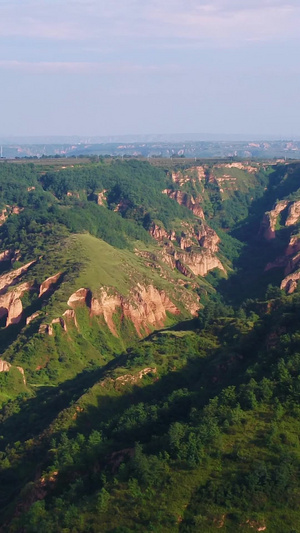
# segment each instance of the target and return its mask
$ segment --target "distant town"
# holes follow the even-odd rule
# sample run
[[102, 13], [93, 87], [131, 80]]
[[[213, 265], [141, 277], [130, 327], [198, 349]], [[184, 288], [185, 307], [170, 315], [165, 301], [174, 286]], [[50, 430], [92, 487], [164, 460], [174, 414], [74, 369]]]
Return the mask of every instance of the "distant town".
[[116, 142], [97, 142], [93, 139], [89, 140], [77, 140], [77, 142], [62, 142], [60, 138], [55, 142], [50, 138], [43, 142], [17, 142], [12, 139], [6, 140], [1, 144], [1, 150], [0, 154], [1, 160], [21, 158], [63, 157], [73, 157], [99, 155], [97, 156], [142, 157], [151, 158], [155, 157], [218, 158], [265, 158], [300, 159], [300, 141], [282, 140], [262, 140], [254, 141], [226, 140], [222, 141], [218, 140], [202, 141], [155, 140], [146, 142], [140, 141], [123, 140]]

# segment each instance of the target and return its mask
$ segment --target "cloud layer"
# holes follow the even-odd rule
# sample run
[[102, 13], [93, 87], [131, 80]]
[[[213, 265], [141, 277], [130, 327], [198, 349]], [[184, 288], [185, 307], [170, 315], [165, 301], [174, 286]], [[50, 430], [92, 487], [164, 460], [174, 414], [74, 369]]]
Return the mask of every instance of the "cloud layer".
[[229, 46], [249, 41], [299, 38], [300, 6], [298, 0], [283, 1], [277, 0], [213, 0], [209, 1], [189, 0], [149, 0], [145, 2], [134, 0], [112, 0], [108, 2], [103, 0], [66, 0], [62, 3], [52, 0], [39, 1], [35, 0], [13, 0], [9, 2], [2, 2], [0, 8], [0, 37], [20, 37], [31, 39], [80, 42], [85, 41], [116, 46], [122, 42], [150, 39], [154, 42], [159, 39], [167, 44], [168, 40], [194, 41], [202, 45]]
[[37, 74], [76, 74], [80, 75], [93, 74], [99, 75], [100, 74], [128, 74], [163, 73], [168, 74], [177, 73], [180, 69], [175, 65], [165, 65], [162, 67], [155, 65], [145, 65], [129, 63], [120, 63], [116, 62], [112, 63], [88, 62], [64, 62], [54, 61], [50, 62], [34, 61], [0, 60], [0, 70], [6, 70]]

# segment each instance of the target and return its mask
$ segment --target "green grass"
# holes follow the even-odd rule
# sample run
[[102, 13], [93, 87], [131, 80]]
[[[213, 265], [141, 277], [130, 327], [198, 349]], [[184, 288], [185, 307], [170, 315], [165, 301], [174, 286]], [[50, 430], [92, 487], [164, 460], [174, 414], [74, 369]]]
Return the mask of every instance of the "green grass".
[[88, 234], [82, 234], [71, 237], [77, 249], [84, 261], [84, 265], [76, 281], [77, 285], [90, 288], [93, 292], [101, 286], [106, 286], [115, 288], [119, 293], [126, 296], [139, 276], [141, 281], [144, 276], [149, 275], [149, 271], [145, 266], [143, 260], [133, 254], [128, 250], [119, 250], [111, 246], [104, 241]]

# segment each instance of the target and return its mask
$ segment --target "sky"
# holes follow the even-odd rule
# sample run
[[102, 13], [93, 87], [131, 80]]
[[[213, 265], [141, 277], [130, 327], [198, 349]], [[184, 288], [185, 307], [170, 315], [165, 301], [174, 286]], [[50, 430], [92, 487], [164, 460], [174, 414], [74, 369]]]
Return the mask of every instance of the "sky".
[[161, 133], [196, 133], [277, 135], [281, 138], [292, 138], [300, 135], [300, 0], [292, 0], [27, 0], [0, 0], [0, 132], [1, 136], [75, 135], [90, 136]]

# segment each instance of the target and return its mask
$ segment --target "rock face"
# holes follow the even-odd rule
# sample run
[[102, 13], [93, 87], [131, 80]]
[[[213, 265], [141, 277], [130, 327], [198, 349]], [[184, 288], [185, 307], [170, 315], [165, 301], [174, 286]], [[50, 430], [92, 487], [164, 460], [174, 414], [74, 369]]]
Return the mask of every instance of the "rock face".
[[31, 290], [33, 283], [31, 282], [27, 282], [14, 287], [21, 275], [23, 275], [35, 261], [33, 261], [17, 269], [9, 272], [0, 276], [0, 319], [6, 317], [6, 323], [5, 327], [20, 322], [23, 309], [21, 299], [25, 292]]
[[19, 277], [25, 273], [26, 273], [30, 266], [34, 264], [37, 261], [32, 261], [18, 269], [14, 270], [0, 276], [0, 294], [2, 294], [10, 287], [16, 284], [17, 281]]
[[30, 324], [32, 321], [40, 315], [40, 312], [38, 311], [34, 313], [26, 318], [26, 325]]
[[[8, 372], [11, 370], [12, 366], [11, 364], [4, 360], [0, 359], [0, 373], [3, 372]], [[23, 368], [19, 366], [16, 366], [17, 369], [22, 375], [24, 385], [26, 385], [25, 373]]]
[[102, 190], [104, 191], [98, 193], [97, 196], [97, 204], [102, 206], [105, 205], [106, 199], [106, 195], [107, 189]]
[[298, 270], [300, 266], [300, 239], [296, 236], [292, 236], [289, 243], [284, 256], [279, 256], [274, 262], [266, 264], [265, 271], [275, 268], [284, 268], [284, 275], [285, 277], [282, 281], [280, 287], [281, 289], [286, 291], [287, 294], [290, 294], [294, 292], [297, 286], [297, 283], [300, 278], [300, 273]]
[[24, 369], [22, 367], [18, 366], [16, 367], [22, 375], [23, 379], [24, 386], [25, 384], [26, 386], [26, 381]]
[[19, 208], [18, 206], [14, 206], [6, 205], [0, 212], [0, 225], [2, 225], [6, 220], [10, 214], [19, 214], [25, 208]]
[[76, 328], [77, 329], [78, 329], [78, 325], [76, 317], [76, 313], [75, 313], [74, 309], [68, 309], [70, 310], [66, 310], [63, 314], [63, 316], [65, 320], [65, 324], [64, 328], [67, 332], [67, 323], [73, 322]]
[[285, 200], [284, 201], [278, 202], [271, 211], [265, 213], [260, 227], [259, 234], [263, 236], [267, 240], [273, 240], [276, 236], [275, 231], [277, 220], [279, 215], [287, 206], [289, 202]]
[[285, 270], [284, 272], [285, 276], [289, 275], [297, 269], [299, 268], [300, 264], [300, 253], [298, 253], [292, 257], [287, 257], [288, 261], [286, 265], [285, 266]]
[[300, 200], [294, 202], [289, 206], [288, 211], [288, 215], [285, 224], [285, 226], [289, 226], [293, 225], [299, 221], [300, 217]]
[[39, 296], [40, 297], [44, 294], [48, 292], [52, 287], [54, 285], [57, 283], [62, 275], [61, 271], [60, 273], [59, 271], [58, 273], [48, 278], [40, 285]]
[[300, 271], [298, 271], [285, 277], [281, 283], [280, 288], [286, 292], [288, 294], [290, 294], [294, 292], [297, 286], [297, 282], [300, 278]]
[[289, 242], [288, 246], [285, 252], [285, 255], [289, 256], [294, 254], [300, 251], [300, 237], [297, 235], [292, 235]]
[[[209, 250], [214, 253], [218, 251], [219, 250], [219, 246], [220, 239], [216, 232], [212, 229], [206, 225], [202, 225], [196, 236], [197, 236], [198, 241], [200, 246]], [[223, 267], [222, 268], [224, 271]]]
[[[300, 235], [291, 235], [290, 238], [289, 243], [283, 255], [276, 258], [276, 260], [267, 264], [265, 268], [265, 271], [275, 268], [283, 268], [285, 277], [281, 284], [281, 288], [290, 294], [296, 289], [298, 280], [300, 279], [298, 271], [300, 264]], [[271, 211], [265, 213], [260, 229], [259, 234], [263, 236], [266, 240], [273, 240], [276, 236], [276, 225], [279, 215], [282, 211], [286, 211], [286, 219], [284, 225], [287, 227], [297, 224], [300, 218], [300, 200], [293, 201], [283, 200], [278, 202]]]
[[153, 224], [150, 229], [150, 234], [155, 240], [159, 241], [168, 240], [172, 241], [176, 240], [176, 235], [175, 231], [172, 231], [168, 232], [164, 229], [155, 224]]
[[216, 168], [230, 169], [234, 168], [245, 171], [249, 173], [256, 173], [258, 169], [257, 165], [249, 163], [235, 162], [231, 162], [233, 163], [224, 163], [216, 165]]
[[287, 200], [284, 200], [279, 202], [275, 205], [271, 211], [265, 213], [260, 229], [259, 234], [263, 236], [266, 240], [270, 240], [276, 237], [275, 229], [279, 214], [283, 211], [287, 209], [287, 217], [285, 223], [286, 227], [292, 226], [298, 222], [300, 218], [300, 200], [295, 201], [291, 203]]
[[21, 299], [25, 292], [30, 290], [33, 284], [29, 281], [18, 286], [12, 290], [4, 294], [0, 295], [0, 318], [7, 316], [6, 321], [6, 327], [12, 324], [16, 324], [20, 321], [22, 317], [22, 313], [23, 309]]
[[204, 219], [204, 213], [202, 208], [200, 204], [200, 198], [194, 199], [194, 197], [187, 193], [180, 190], [165, 189], [163, 192], [165, 194], [170, 198], [175, 200], [178, 204], [183, 205], [193, 212], [195, 216], [199, 218]]
[[0, 213], [0, 225], [1, 225], [5, 222], [8, 215], [7, 210], [5, 207]]
[[265, 271], [275, 268], [285, 268], [285, 275], [289, 274], [294, 270], [297, 265], [299, 261], [299, 256], [298, 252], [300, 252], [300, 237], [296, 235], [292, 235], [290, 238], [289, 243], [287, 247], [283, 256], [277, 257], [275, 261], [267, 264], [265, 268]]
[[190, 181], [199, 182], [206, 178], [206, 167], [202, 166], [196, 166], [188, 169], [184, 172], [184, 171], [177, 171], [172, 172], [172, 181], [175, 183], [179, 184], [181, 186]]
[[[178, 171], [173, 171], [171, 175], [172, 181], [181, 187], [188, 182], [195, 184], [205, 180], [216, 183], [220, 188], [220, 192], [224, 192], [221, 188], [223, 183], [227, 181], [230, 187], [236, 189], [235, 183], [237, 178], [234, 175], [230, 174], [230, 170], [234, 169], [238, 169], [251, 174], [255, 174], [258, 170], [258, 165], [247, 163], [231, 162], [233, 163], [227, 163], [215, 164], [212, 168], [208, 165], [194, 166], [184, 170]], [[213, 172], [215, 168], [217, 172]]]
[[[191, 274], [205, 276], [211, 269], [218, 268], [224, 272], [226, 272], [220, 260], [215, 254], [218, 250], [219, 238], [215, 231], [207, 226], [204, 222], [196, 229], [191, 225], [186, 223], [181, 226], [185, 229], [177, 236], [175, 232], [168, 232], [156, 225], [152, 226], [150, 233], [159, 243], [164, 244], [164, 249], [161, 255], [162, 260], [172, 268], [177, 268], [184, 276], [191, 277]], [[179, 247], [175, 245], [177, 243]]]
[[72, 294], [67, 302], [68, 306], [73, 307], [74, 305], [81, 304], [87, 304], [88, 298], [89, 300], [90, 293], [89, 289], [83, 288], [79, 288], [76, 292]]
[[142, 330], [150, 332], [151, 328], [163, 326], [167, 317], [166, 313], [179, 314], [179, 310], [163, 290], [158, 290], [152, 285], [146, 286], [139, 284], [130, 292], [129, 296], [124, 297], [117, 292], [104, 287], [101, 288], [97, 295], [91, 295], [90, 302], [90, 306], [85, 295], [91, 292], [86, 289], [80, 289], [69, 298], [68, 303], [70, 307], [76, 308], [77, 305], [84, 304], [90, 307], [90, 312], [91, 316], [103, 316], [106, 323], [113, 334], [117, 335], [116, 327], [113, 318], [117, 311], [121, 316], [121, 321], [125, 318], [131, 320], [139, 336], [142, 336]]
[[6, 250], [2, 252], [0, 252], [0, 262], [10, 261], [13, 257], [14, 256], [14, 252], [11, 250]]
[[225, 270], [220, 260], [216, 257], [212, 251], [207, 250], [202, 253], [192, 252], [188, 253], [180, 252], [175, 252], [174, 256], [176, 260], [190, 269], [195, 276], [204, 276], [211, 270], [217, 268], [225, 272]]
[[11, 368], [11, 364], [1, 359], [0, 360], [0, 372], [9, 372], [10, 368]]

